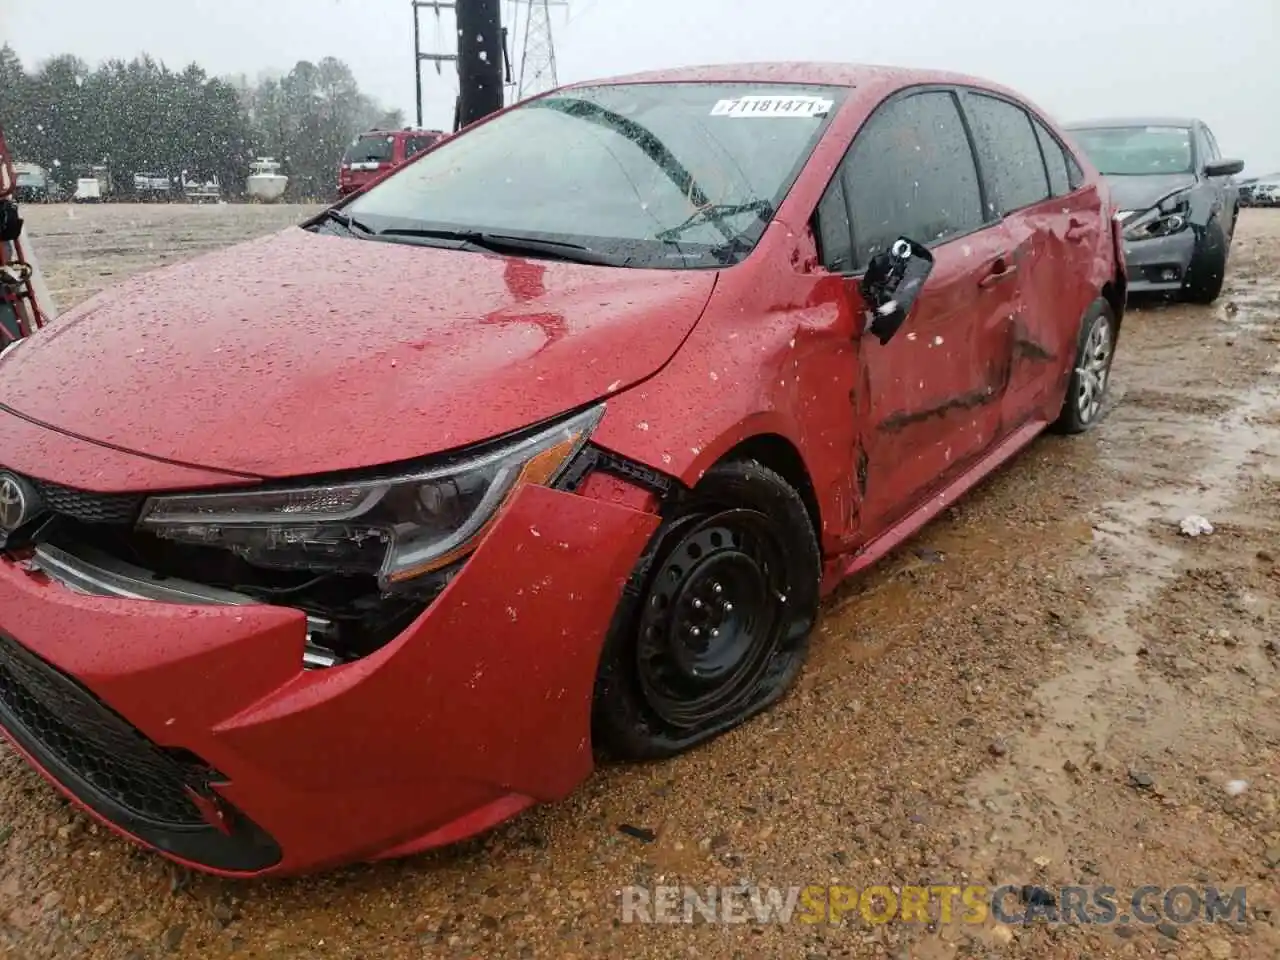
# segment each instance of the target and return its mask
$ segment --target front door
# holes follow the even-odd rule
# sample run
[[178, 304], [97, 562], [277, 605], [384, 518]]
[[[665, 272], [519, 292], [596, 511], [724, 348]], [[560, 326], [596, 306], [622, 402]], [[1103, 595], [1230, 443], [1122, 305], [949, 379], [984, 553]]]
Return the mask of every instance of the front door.
[[[825, 261], [846, 275], [845, 288], [856, 316], [866, 313], [858, 284], [872, 256], [887, 249], [901, 235], [930, 247], [936, 264], [909, 320], [886, 345], [864, 332], [857, 343], [858, 381], [856, 403], [860, 440], [854, 455], [862, 501], [860, 532], [864, 539], [878, 534], [916, 506], [945, 479], [990, 446], [998, 434], [1001, 383], [998, 350], [1018, 295], [1004, 227], [984, 218], [975, 160], [951, 89], [935, 88], [895, 95], [880, 106], [860, 130], [819, 210]], [[851, 231], [842, 253], [833, 257], [842, 230]]]
[[858, 408], [867, 456], [864, 516], [869, 536], [880, 532], [918, 505], [928, 493], [989, 448], [998, 435], [1003, 384], [998, 345], [1003, 338], [1018, 292], [1013, 263], [1007, 258], [1008, 238], [1004, 227], [998, 224], [932, 248], [936, 265], [909, 319], [890, 342], [882, 345], [872, 334], [863, 333], [858, 350], [861, 377]]

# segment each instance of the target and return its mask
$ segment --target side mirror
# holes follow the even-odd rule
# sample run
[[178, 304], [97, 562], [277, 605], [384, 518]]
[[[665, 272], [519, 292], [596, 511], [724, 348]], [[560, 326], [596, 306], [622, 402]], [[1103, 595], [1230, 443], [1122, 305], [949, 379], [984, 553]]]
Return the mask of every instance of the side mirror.
[[1205, 167], [1205, 176], [1210, 178], [1236, 175], [1243, 171], [1245, 165], [1242, 160], [1234, 159], [1220, 159], [1209, 162]]
[[929, 249], [905, 237], [896, 240], [889, 251], [876, 255], [869, 264], [861, 284], [861, 292], [869, 308], [869, 322], [867, 328], [883, 345], [889, 342], [907, 319], [934, 265], [934, 259]]

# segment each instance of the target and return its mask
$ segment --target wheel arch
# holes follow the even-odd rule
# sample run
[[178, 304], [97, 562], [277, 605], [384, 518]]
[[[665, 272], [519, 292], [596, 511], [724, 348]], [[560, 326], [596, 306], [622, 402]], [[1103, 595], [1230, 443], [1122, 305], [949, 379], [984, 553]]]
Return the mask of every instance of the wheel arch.
[[1123, 275], [1118, 275], [1115, 279], [1103, 284], [1101, 295], [1111, 307], [1116, 321], [1116, 332], [1118, 336], [1123, 319], [1126, 305], [1127, 295], [1126, 291], [1127, 285]]
[[755, 433], [741, 440], [717, 457], [715, 463], [744, 459], [753, 459], [776, 473], [798, 492], [804, 503], [812, 523], [815, 535], [821, 543], [822, 525], [821, 510], [809, 469], [797, 446], [785, 436], [772, 432]]

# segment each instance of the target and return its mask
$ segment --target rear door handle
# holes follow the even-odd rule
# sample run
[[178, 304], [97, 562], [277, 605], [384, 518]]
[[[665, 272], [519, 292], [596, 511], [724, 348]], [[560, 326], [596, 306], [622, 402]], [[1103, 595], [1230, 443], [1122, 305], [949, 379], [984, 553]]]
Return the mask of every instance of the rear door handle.
[[979, 286], [984, 289], [992, 286], [1016, 274], [1018, 269], [1017, 265], [1009, 260], [1006, 255], [1001, 255], [995, 259], [989, 268], [988, 272], [979, 282]]

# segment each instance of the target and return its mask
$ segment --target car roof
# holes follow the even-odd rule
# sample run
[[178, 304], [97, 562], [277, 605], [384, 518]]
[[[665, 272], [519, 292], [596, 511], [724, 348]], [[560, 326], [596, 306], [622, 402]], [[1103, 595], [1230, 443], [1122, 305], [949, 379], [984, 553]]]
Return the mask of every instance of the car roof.
[[972, 85], [1017, 96], [1014, 92], [984, 79], [946, 71], [902, 68], [881, 65], [815, 61], [765, 61], [699, 65], [635, 73], [580, 82], [569, 86], [576, 87], [625, 83], [780, 83], [853, 87], [872, 85], [903, 86], [935, 83]]
[[1063, 125], [1066, 130], [1152, 126], [1190, 128], [1201, 124], [1200, 120], [1188, 117], [1146, 116], [1138, 117], [1108, 118], [1095, 120], [1070, 122]]

